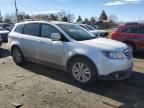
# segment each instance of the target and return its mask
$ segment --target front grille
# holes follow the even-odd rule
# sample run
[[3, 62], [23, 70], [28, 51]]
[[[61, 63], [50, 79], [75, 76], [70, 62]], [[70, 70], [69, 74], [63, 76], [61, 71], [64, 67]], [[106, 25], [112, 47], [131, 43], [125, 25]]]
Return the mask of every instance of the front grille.
[[133, 58], [132, 49], [130, 48], [126, 48], [128, 49], [124, 50], [124, 53], [127, 59], [130, 60]]

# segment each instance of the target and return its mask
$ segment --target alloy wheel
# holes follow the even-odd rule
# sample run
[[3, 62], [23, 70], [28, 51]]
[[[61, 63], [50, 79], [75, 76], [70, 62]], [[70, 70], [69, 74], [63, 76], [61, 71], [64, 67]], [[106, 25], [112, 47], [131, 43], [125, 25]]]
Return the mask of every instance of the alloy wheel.
[[80, 82], [84, 83], [89, 81], [91, 78], [91, 73], [90, 69], [86, 64], [82, 63], [75, 63], [72, 68], [72, 73], [75, 79]]

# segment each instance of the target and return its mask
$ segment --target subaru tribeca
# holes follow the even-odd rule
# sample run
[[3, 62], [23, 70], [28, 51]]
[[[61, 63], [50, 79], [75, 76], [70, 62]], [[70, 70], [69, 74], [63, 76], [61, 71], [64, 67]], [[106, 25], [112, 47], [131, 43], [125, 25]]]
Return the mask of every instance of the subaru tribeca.
[[62, 22], [56, 22], [36, 21], [26, 22], [20, 23], [15, 25], [14, 29], [10, 32], [8, 40], [9, 47], [14, 61], [17, 65], [22, 65], [26, 61], [31, 61], [37, 63], [51, 66], [57, 68], [62, 69], [70, 73], [73, 79], [80, 84], [85, 85], [90, 84], [94, 82], [98, 79], [119, 80], [126, 79], [132, 74], [133, 58], [131, 49], [125, 44], [117, 41], [103, 38], [98, 38], [93, 35], [86, 30], [74, 24]]

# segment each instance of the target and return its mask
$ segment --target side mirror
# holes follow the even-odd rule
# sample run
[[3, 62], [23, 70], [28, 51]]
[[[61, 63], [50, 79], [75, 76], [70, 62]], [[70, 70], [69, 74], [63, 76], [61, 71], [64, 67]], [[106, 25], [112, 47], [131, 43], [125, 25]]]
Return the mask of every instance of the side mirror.
[[52, 33], [51, 38], [52, 41], [59, 41], [61, 38], [61, 34], [59, 33]]

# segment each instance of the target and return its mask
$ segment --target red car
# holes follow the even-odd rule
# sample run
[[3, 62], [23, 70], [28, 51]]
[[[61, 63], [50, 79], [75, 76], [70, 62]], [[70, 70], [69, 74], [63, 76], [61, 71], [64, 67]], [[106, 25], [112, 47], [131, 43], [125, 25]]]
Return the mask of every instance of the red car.
[[134, 51], [144, 51], [144, 24], [133, 23], [129, 23], [122, 26], [120, 26], [116, 29], [110, 34], [110, 38], [116, 40], [123, 42], [129, 45], [133, 50]]

